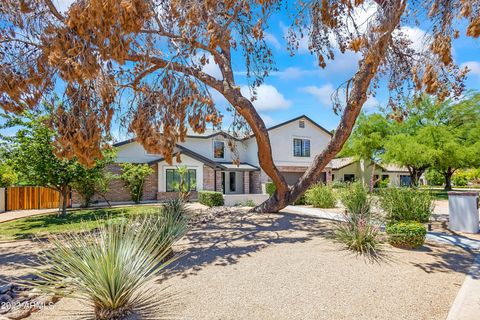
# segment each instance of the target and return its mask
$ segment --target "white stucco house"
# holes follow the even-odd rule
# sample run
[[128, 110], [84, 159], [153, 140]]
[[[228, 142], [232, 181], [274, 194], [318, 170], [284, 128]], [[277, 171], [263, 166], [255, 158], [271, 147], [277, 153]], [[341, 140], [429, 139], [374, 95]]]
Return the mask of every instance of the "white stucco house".
[[[113, 145], [117, 150], [116, 164], [110, 169], [114, 172], [120, 172], [119, 164], [127, 162], [148, 164], [153, 170], [153, 174], [148, 177], [144, 186], [143, 200], [161, 200], [170, 198], [176, 195], [174, 187], [179, 179], [177, 170], [180, 165], [188, 168], [187, 178], [191, 186], [193, 198], [197, 191], [206, 190], [222, 192], [226, 195], [248, 195], [265, 194], [265, 185], [270, 179], [261, 169], [259, 165], [257, 144], [254, 136], [248, 136], [241, 139], [233, 137], [226, 132], [208, 130], [201, 134], [188, 134], [184, 142], [177, 144], [174, 152], [180, 155], [180, 162], [167, 163], [162, 155], [150, 154], [138, 143], [133, 139], [119, 142]], [[323, 127], [305, 115], [302, 115], [269, 128], [268, 132], [271, 143], [273, 160], [289, 184], [293, 185], [303, 174], [313, 161], [313, 157], [324, 149], [332, 137], [331, 133]], [[334, 159], [324, 170], [320, 180], [324, 182], [360, 179], [368, 173], [368, 169], [362, 173], [357, 162], [352, 159]], [[115, 180], [110, 187], [109, 197], [111, 201], [128, 201], [130, 197], [129, 192], [124, 187], [121, 181]], [[231, 139], [235, 142], [239, 164], [234, 163], [235, 158], [227, 144]], [[385, 168], [379, 169], [379, 174], [384, 174]], [[394, 175], [392, 170], [388, 175]], [[390, 181], [396, 181], [397, 176]]]

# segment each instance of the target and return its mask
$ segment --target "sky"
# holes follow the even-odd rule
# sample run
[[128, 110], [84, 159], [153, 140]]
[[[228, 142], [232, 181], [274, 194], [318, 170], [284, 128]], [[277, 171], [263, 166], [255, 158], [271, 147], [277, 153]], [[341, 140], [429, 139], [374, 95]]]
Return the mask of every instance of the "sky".
[[[308, 51], [308, 41], [300, 41], [300, 46], [293, 58], [287, 48], [285, 37], [290, 22], [286, 12], [279, 12], [270, 19], [266, 36], [267, 43], [271, 46], [278, 71], [272, 73], [257, 90], [257, 98], [254, 105], [268, 127], [295, 117], [305, 114], [324, 127], [330, 130], [335, 129], [339, 121], [339, 116], [335, 115], [332, 109], [331, 96], [335, 89], [354, 75], [358, 64], [358, 56], [353, 53], [337, 56], [335, 60], [329, 63], [326, 69], [319, 68], [316, 62], [316, 57]], [[461, 28], [462, 36], [454, 42], [453, 53], [455, 62], [462, 66], [467, 65], [471, 70], [466, 83], [468, 89], [476, 90], [480, 89], [480, 42], [464, 36], [465, 28]], [[243, 61], [241, 56], [235, 55], [233, 61], [236, 82], [241, 86], [242, 93], [249, 97], [248, 80], [242, 67]], [[379, 106], [385, 106], [389, 94], [384, 87], [377, 91], [376, 96], [369, 98], [363, 108], [364, 112], [375, 112]], [[405, 25], [402, 30], [411, 37], [414, 47], [420, 47], [430, 30], [417, 26], [411, 26]], [[212, 95], [217, 106], [221, 110], [225, 110], [228, 104], [220, 94], [213, 90]], [[219, 78], [220, 72], [211, 58], [210, 63], [204, 67], [204, 71]], [[65, 11], [73, 0], [53, 0], [61, 12]], [[359, 12], [359, 19], [365, 19], [370, 16], [373, 8], [367, 6], [366, 10]], [[119, 139], [125, 136], [124, 130], [112, 133]], [[224, 126], [228, 125], [230, 116], [226, 113]]]

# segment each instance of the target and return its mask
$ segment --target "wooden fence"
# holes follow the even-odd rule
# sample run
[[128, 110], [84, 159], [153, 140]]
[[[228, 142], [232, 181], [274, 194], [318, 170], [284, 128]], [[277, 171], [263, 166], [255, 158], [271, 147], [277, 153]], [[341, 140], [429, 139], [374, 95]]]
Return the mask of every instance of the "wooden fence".
[[[15, 210], [41, 209], [56, 208], [60, 206], [61, 197], [59, 192], [46, 187], [32, 186], [24, 186], [20, 187], [10, 187], [6, 188], [6, 211]], [[67, 199], [67, 204], [71, 203], [69, 197]]]

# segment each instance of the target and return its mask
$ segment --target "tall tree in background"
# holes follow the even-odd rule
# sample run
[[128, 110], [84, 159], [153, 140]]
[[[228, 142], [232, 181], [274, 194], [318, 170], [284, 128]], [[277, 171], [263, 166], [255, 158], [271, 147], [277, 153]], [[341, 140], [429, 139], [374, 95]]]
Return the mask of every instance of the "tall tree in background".
[[[54, 91], [64, 87], [64, 103], [57, 111], [51, 126], [58, 132], [55, 143], [61, 157], [74, 158], [90, 166], [100, 157], [114, 114], [126, 114], [125, 124], [149, 153], [160, 153], [171, 163], [175, 144], [185, 138], [188, 125], [196, 132], [203, 132], [208, 122], [218, 127], [223, 119], [211, 99], [210, 90], [216, 90], [233, 106], [235, 128], [247, 125], [256, 137], [260, 165], [276, 186], [276, 192], [254, 211], [277, 211], [300, 197], [311, 184], [318, 180], [323, 169], [342, 147], [350, 134], [363, 105], [381, 79], [385, 79], [392, 94], [391, 109], [397, 118], [404, 113], [395, 103], [395, 97], [403, 96], [403, 90], [413, 88], [445, 97], [451, 93], [460, 94], [465, 70], [459, 71], [454, 64], [451, 53], [451, 41], [457, 34], [454, 24], [459, 16], [467, 22], [467, 36], [480, 36], [480, 3], [475, 0], [438, 1], [408, 1], [413, 10], [406, 10], [407, 0], [377, 0], [373, 3], [356, 0], [317, 0], [306, 2], [287, 2], [271, 0], [239, 0], [217, 1], [191, 0], [80, 0], [75, 2], [66, 13], [59, 12], [51, 0], [5, 0], [0, 5], [0, 57], [1, 61], [0, 104], [6, 111], [19, 112], [26, 108], [34, 108]], [[317, 55], [319, 67], [325, 67], [328, 60], [334, 60], [336, 52], [354, 51], [361, 55], [357, 72], [339, 91], [331, 103], [335, 111], [343, 115], [330, 142], [323, 152], [315, 156], [312, 164], [298, 182], [290, 188], [274, 163], [267, 129], [249, 98], [243, 96], [233, 74], [232, 56], [242, 56], [253, 92], [274, 68], [272, 54], [264, 38], [270, 15], [285, 6], [294, 15], [289, 39], [292, 52], [298, 46], [300, 34], [308, 34], [310, 50]], [[411, 43], [401, 30], [401, 23], [412, 22], [419, 17], [433, 30], [431, 42], [421, 53], [412, 49]], [[219, 79], [204, 72], [201, 68], [213, 61], [222, 73]], [[374, 6], [375, 12], [365, 21], [359, 21], [358, 11], [368, 5]], [[128, 113], [121, 109], [120, 105], [129, 107]]]
[[371, 193], [373, 191], [376, 181], [375, 176], [376, 164], [381, 160], [381, 156], [384, 151], [384, 145], [387, 138], [391, 133], [391, 126], [385, 116], [380, 114], [375, 114], [366, 115], [362, 113], [357, 120], [353, 131], [342, 152], [346, 154], [355, 156], [365, 161], [366, 165], [372, 164], [372, 171], [369, 184]]

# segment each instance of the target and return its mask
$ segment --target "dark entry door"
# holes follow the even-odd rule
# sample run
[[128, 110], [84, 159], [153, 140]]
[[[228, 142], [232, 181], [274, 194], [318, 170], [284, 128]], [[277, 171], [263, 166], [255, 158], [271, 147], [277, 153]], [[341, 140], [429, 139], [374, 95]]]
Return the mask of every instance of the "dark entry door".
[[225, 194], [225, 172], [221, 172], [221, 181], [222, 189], [222, 193]]

